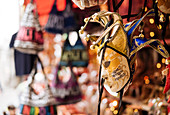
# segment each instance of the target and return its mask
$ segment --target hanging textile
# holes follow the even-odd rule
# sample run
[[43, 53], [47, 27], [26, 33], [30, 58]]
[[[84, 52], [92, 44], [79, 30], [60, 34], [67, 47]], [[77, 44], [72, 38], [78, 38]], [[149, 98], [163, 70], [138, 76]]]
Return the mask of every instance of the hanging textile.
[[71, 45], [69, 39], [68, 40], [69, 35], [67, 38], [64, 44], [61, 58], [60, 63], [61, 66], [70, 66], [70, 62], [71, 62], [71, 66], [78, 67], [87, 67], [89, 58], [88, 55], [87, 49], [83, 43], [82, 42], [80, 37], [78, 33], [76, 32], [78, 36], [78, 38], [74, 46]]
[[61, 33], [66, 33], [70, 31], [75, 30], [76, 26], [76, 25], [73, 12], [72, 11], [71, 0], [65, 0], [66, 6], [64, 10], [62, 11], [61, 11], [56, 7], [59, 7], [59, 2], [58, 4], [57, 0], [55, 0], [50, 13], [49, 16], [47, 23], [45, 26], [45, 31], [51, 33], [55, 34], [58, 33], [63, 34]]
[[[44, 71], [44, 68], [41, 61], [40, 62], [39, 56], [37, 60], [37, 57], [34, 63], [34, 67], [26, 82], [26, 86], [23, 88], [25, 88], [21, 94], [20, 97], [20, 114], [27, 114], [27, 115], [31, 114], [36, 114], [45, 115], [43, 114], [50, 115], [57, 114], [56, 111], [56, 105], [55, 107], [56, 101], [52, 94], [48, 81], [47, 77]], [[37, 73], [37, 67], [38, 61], [41, 65], [42, 71], [43, 71], [44, 83], [43, 85], [37, 85], [37, 83], [35, 81], [35, 77]], [[43, 76], [39, 76], [37, 77], [41, 77]]]
[[[16, 76], [21, 76], [30, 74], [31, 71], [33, 67], [34, 62], [36, 58], [36, 55], [32, 54], [23, 53], [14, 49], [14, 58], [15, 68], [15, 72]], [[16, 33], [13, 35], [12, 36], [10, 43], [10, 48], [14, 48], [14, 42], [16, 38], [17, 33]]]
[[[59, 105], [71, 104], [81, 101], [82, 97], [80, 89], [75, 75], [73, 72], [71, 67], [62, 67], [58, 66], [56, 72], [56, 76], [54, 80], [52, 88], [52, 92], [56, 100], [56, 104]], [[64, 80], [65, 79], [67, 80]]]
[[21, 22], [21, 26], [17, 34], [17, 36], [14, 42], [14, 48], [19, 51], [24, 53], [33, 54], [37, 54], [38, 52], [43, 50], [43, 42], [44, 44], [43, 36], [43, 32], [42, 34], [40, 23], [39, 25], [38, 14], [35, 5], [33, 2], [33, 0], [31, 0], [29, 4], [27, 5]]

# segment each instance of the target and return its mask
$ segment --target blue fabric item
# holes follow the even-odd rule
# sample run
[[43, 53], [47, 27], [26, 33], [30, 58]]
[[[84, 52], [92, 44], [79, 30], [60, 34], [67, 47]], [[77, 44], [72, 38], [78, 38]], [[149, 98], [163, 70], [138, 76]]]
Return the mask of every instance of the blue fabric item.
[[[143, 17], [141, 18], [131, 27], [127, 33], [127, 36], [130, 41], [130, 37], [132, 33], [135, 28], [141, 21], [142, 19], [143, 21]], [[153, 10], [151, 13], [150, 11], [147, 15], [153, 14], [154, 12]], [[126, 27], [131, 24], [129, 23], [124, 26]]]
[[77, 49], [83, 50], [86, 49], [86, 48], [82, 42], [80, 37], [79, 37], [75, 44], [75, 45], [71, 48], [76, 50]]
[[133, 38], [132, 45], [134, 47], [131, 48], [130, 53], [134, 51], [135, 51], [135, 52], [140, 50], [142, 48], [147, 45], [149, 45], [155, 50], [160, 53], [160, 54], [165, 55], [167, 54], [166, 50], [161, 43], [153, 39], [150, 39], [138, 37], [134, 39]]
[[[31, 71], [33, 67], [35, 59], [36, 59], [36, 55], [22, 53], [14, 49], [14, 58], [15, 68], [15, 72], [16, 76], [21, 76], [30, 74]], [[10, 48], [13, 48], [15, 39], [17, 35], [17, 34], [16, 32], [13, 36], [12, 34], [12, 38], [9, 45]]]
[[141, 45], [147, 42], [148, 40], [145, 38], [140, 39], [142, 38], [135, 38], [137, 39], [133, 39], [132, 44], [133, 47], [131, 48], [130, 52], [132, 52], [133, 51]]
[[50, 109], [48, 105], [46, 108], [45, 106], [46, 111], [46, 115], [52, 115], [50, 113]]
[[142, 18], [138, 20], [130, 29], [127, 33], [127, 36], [130, 41], [131, 32], [132, 33], [135, 28], [139, 23], [142, 19]]
[[20, 108], [19, 111], [20, 109], [20, 114], [22, 114], [24, 105], [21, 104], [19, 108]]
[[126, 23], [124, 26], [125, 28], [129, 26], [132, 22], [128, 22], [130, 23]]

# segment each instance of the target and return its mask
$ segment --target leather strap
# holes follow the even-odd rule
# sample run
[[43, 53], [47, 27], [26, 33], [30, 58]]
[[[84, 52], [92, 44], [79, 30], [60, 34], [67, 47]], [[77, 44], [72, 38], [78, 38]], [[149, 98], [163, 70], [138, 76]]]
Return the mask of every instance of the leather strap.
[[122, 4], [124, 0], [122, 0], [114, 7], [114, 11], [115, 13]]
[[156, 0], [153, 0], [154, 4], [153, 8], [154, 6], [155, 18], [155, 23], [158, 27], [159, 23], [159, 19], [158, 12], [157, 2], [154, 1]]
[[48, 81], [48, 79], [45, 73], [44, 68], [44, 67], [41, 60], [40, 59], [38, 55], [37, 54], [37, 58], [34, 63], [33, 69], [31, 73], [32, 79], [31, 83], [29, 84], [30, 90], [29, 94], [30, 92], [29, 96], [31, 97], [31, 92], [33, 89], [31, 86], [34, 81], [36, 73], [37, 73], [37, 63], [39, 62], [41, 65], [42, 71], [44, 75], [45, 80], [46, 82], [47, 88], [50, 88]]
[[[42, 71], [44, 75], [45, 79], [47, 82], [48, 83], [48, 79], [44, 70], [44, 67], [42, 62], [40, 58], [38, 57], [40, 56], [37, 56], [38, 60], [41, 65]], [[48, 85], [49, 85], [50, 84], [48, 84]]]
[[145, 8], [147, 4], [147, 0], [145, 0], [144, 3], [144, 4], [141, 17], [143, 16], [145, 12]]
[[[98, 86], [99, 94], [98, 107], [97, 115], [100, 115], [100, 109], [101, 99], [103, 91], [104, 85], [104, 79], [102, 78], [101, 80], [101, 75], [102, 65], [102, 61], [103, 61], [106, 48], [106, 46], [109, 41], [107, 40], [105, 43], [102, 54], [100, 67], [99, 70], [99, 81]], [[100, 87], [101, 84], [101, 89]]]
[[97, 40], [94, 44], [95, 45], [101, 41], [112, 29], [114, 27], [119, 25], [121, 24], [114, 24], [117, 22], [114, 23], [105, 30], [102, 34]]
[[31, 72], [32, 80], [30, 84], [29, 85], [29, 91], [30, 89], [29, 94], [29, 98], [31, 98], [31, 91], [33, 91], [33, 88], [31, 86], [34, 81], [35, 76], [37, 72], [37, 61], [39, 60], [35, 59], [34, 64], [34, 65]]
[[130, 17], [135, 17], [139, 15], [139, 13], [137, 14], [125, 15], [120, 16], [123, 18], [121, 19], [124, 19]]
[[102, 95], [103, 94], [104, 82], [105, 81], [102, 77], [101, 82], [101, 89], [99, 89], [100, 91], [99, 95], [98, 108], [97, 115], [100, 115], [100, 107]]
[[115, 5], [115, 0], [112, 0], [113, 10], [114, 11], [115, 11], [116, 3]]
[[164, 43], [164, 45], [166, 49], [168, 52], [169, 54], [170, 52], [170, 48], [166, 42], [165, 39], [166, 32], [166, 28], [169, 22], [169, 15], [166, 15], [166, 19], [165, 23], [164, 23], [162, 28], [162, 32], [161, 36]]
[[122, 100], [124, 89], [123, 87], [120, 92], [119, 104], [118, 111], [118, 115], [120, 113], [120, 109], [122, 104]]
[[131, 16], [132, 3], [132, 0], [129, 0], [129, 4], [128, 13], [127, 21], [129, 21]]

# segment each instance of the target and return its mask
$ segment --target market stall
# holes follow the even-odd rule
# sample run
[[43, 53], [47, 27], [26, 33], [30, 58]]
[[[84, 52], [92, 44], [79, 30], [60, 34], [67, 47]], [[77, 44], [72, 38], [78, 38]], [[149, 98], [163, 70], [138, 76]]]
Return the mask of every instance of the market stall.
[[[20, 23], [18, 31], [11, 36], [10, 47], [14, 52], [15, 76], [20, 78], [19, 85], [15, 88], [18, 96], [18, 103], [16, 106], [10, 105], [6, 107], [7, 109], [3, 111], [12, 115], [12, 113], [24, 115], [113, 115], [168, 115], [170, 112], [170, 99], [169, 95], [170, 83], [169, 79], [170, 75], [169, 56], [170, 46], [169, 10], [170, 2], [163, 0], [154, 1], [140, 0], [135, 1], [129, 0], [47, 0], [20, 0], [19, 10]], [[0, 91], [4, 88], [0, 86]]]

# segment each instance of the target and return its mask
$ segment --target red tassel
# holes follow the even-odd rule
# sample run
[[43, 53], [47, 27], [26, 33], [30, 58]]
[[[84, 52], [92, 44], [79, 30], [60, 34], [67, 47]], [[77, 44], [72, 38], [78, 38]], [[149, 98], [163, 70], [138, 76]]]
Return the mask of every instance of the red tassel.
[[24, 105], [23, 111], [23, 115], [29, 115], [30, 113], [31, 107], [27, 105]]
[[166, 93], [170, 88], [170, 65], [169, 60], [170, 62], [170, 57], [166, 60], [168, 61], [168, 65], [165, 67], [168, 68], [168, 74], [167, 74], [165, 87], [163, 93]]
[[53, 115], [54, 115], [54, 109], [52, 104], [50, 107], [50, 113]]
[[167, 102], [170, 103], [170, 95]]

